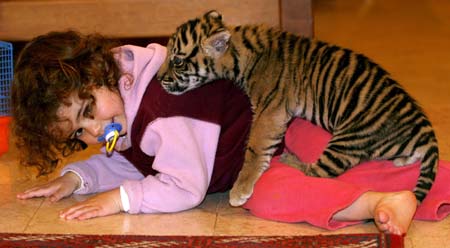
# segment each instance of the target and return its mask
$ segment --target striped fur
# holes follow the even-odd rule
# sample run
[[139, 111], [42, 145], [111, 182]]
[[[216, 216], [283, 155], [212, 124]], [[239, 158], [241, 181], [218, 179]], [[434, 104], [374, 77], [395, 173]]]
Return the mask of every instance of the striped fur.
[[[332, 133], [332, 138], [317, 163], [307, 164], [298, 161], [292, 164], [310, 176], [327, 177], [335, 177], [363, 161], [387, 159], [400, 166], [421, 160], [420, 174], [414, 192], [419, 203], [423, 200], [433, 184], [438, 167], [438, 147], [436, 137], [429, 121], [419, 106], [386, 71], [363, 55], [340, 47], [264, 26], [252, 25], [232, 27], [225, 26], [219, 13], [212, 11], [201, 17], [190, 21], [180, 26], [168, 44], [168, 56], [159, 73], [162, 85], [169, 93], [180, 94], [220, 78], [232, 80], [247, 93], [251, 100], [254, 116], [243, 167], [230, 193], [230, 203], [235, 206], [243, 205], [251, 195], [255, 182], [268, 167], [273, 154], [284, 136], [287, 123], [294, 117], [300, 117], [308, 120]], [[288, 154], [285, 161], [291, 161]]]

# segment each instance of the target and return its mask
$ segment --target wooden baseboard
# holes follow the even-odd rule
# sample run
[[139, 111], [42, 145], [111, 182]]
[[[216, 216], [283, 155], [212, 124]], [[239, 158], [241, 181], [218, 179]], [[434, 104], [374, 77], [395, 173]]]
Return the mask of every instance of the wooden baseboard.
[[75, 29], [84, 33], [100, 32], [105, 35], [119, 38], [160, 37], [169, 36], [179, 24], [186, 20], [202, 14], [211, 9], [215, 9], [221, 12], [227, 22], [232, 25], [251, 23], [265, 23], [272, 26], [279, 26], [291, 31], [299, 32], [308, 35], [312, 35], [311, 0], [188, 0], [56, 0], [1, 0], [0, 5], [0, 40], [15, 41], [28, 40], [38, 35], [57, 30]]

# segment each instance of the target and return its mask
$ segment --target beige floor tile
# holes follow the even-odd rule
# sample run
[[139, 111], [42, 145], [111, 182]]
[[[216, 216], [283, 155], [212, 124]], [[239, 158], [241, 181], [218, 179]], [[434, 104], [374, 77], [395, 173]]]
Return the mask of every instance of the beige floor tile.
[[[26, 202], [16, 199], [16, 190], [13, 189], [12, 184], [0, 184], [1, 191], [0, 204], [0, 232], [23, 232], [31, 219], [39, 209], [43, 201], [42, 199], [35, 199]], [[1, 175], [4, 176], [3, 172]]]
[[427, 248], [430, 247], [438, 247], [442, 248], [446, 247], [450, 247], [450, 218], [448, 217], [443, 220], [438, 222], [420, 221], [414, 221], [406, 237], [407, 243], [412, 245], [408, 247], [420, 248], [419, 247]]

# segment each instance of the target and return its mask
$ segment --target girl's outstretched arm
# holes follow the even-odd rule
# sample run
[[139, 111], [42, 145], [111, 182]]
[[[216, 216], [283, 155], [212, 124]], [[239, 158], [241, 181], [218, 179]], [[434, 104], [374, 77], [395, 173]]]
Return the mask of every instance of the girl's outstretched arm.
[[79, 177], [75, 173], [71, 172], [68, 172], [63, 175], [45, 184], [33, 187], [21, 193], [17, 193], [17, 198], [22, 200], [37, 197], [44, 197], [49, 198], [50, 202], [55, 202], [59, 200], [72, 194], [80, 185], [81, 181]]

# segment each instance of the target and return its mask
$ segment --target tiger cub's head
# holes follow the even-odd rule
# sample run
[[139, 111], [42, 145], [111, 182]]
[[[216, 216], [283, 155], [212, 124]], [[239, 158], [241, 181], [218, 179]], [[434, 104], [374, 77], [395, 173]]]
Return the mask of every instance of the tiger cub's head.
[[163, 88], [169, 93], [179, 95], [196, 88], [215, 79], [220, 78], [220, 73], [215, 66], [221, 57], [227, 50], [229, 43], [230, 33], [223, 23], [221, 14], [215, 11], [209, 11], [200, 18], [192, 19], [178, 27], [176, 31], [169, 40], [167, 47], [167, 56], [165, 61], [158, 72], [158, 78], [161, 82]]

